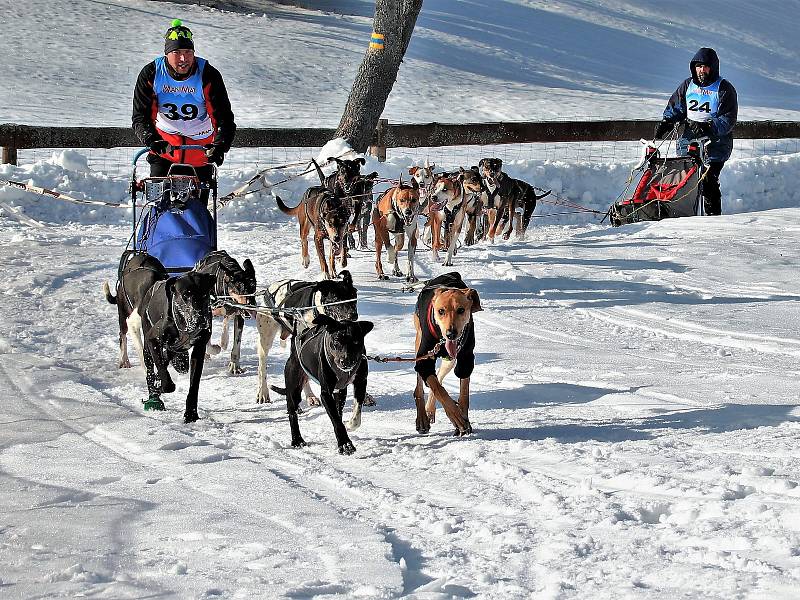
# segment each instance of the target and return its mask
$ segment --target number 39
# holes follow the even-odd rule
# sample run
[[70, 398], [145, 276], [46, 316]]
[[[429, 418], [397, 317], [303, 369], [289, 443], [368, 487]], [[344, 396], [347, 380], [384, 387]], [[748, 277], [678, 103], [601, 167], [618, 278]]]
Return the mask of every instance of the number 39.
[[198, 107], [192, 104], [185, 104], [180, 107], [180, 112], [179, 114], [177, 105], [170, 103], [165, 103], [163, 106], [169, 111], [163, 114], [167, 118], [171, 120], [183, 120], [185, 121], [195, 119], [198, 114]]

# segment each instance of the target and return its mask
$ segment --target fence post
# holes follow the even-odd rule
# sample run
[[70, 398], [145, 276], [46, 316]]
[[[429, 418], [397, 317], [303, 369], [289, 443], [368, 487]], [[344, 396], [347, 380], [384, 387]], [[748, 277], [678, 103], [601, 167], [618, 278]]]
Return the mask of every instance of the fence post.
[[379, 162], [385, 162], [387, 155], [386, 140], [388, 128], [388, 119], [379, 119], [376, 131], [376, 141], [375, 145], [370, 146], [367, 153], [376, 157]]
[[17, 149], [13, 147], [2, 147], [2, 156], [0, 162], [0, 164], [8, 164], [17, 165]]

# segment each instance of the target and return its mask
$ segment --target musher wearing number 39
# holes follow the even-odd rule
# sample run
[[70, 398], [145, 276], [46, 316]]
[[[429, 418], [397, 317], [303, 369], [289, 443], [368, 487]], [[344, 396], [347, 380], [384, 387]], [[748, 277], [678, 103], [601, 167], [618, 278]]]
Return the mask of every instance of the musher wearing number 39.
[[730, 82], [719, 75], [719, 58], [712, 48], [700, 48], [690, 62], [691, 77], [683, 82], [672, 95], [663, 113], [663, 119], [656, 129], [654, 138], [661, 138], [682, 122], [685, 126], [678, 142], [678, 154], [686, 154], [689, 141], [708, 135], [711, 142], [707, 150], [709, 167], [701, 185], [705, 212], [709, 215], [721, 215], [721, 194], [719, 186], [719, 175], [733, 148], [733, 138], [732, 131], [737, 121], [738, 103], [736, 90]]
[[[228, 95], [221, 74], [204, 59], [195, 56], [192, 32], [176, 18], [166, 33], [164, 54], [145, 66], [138, 76], [133, 99], [132, 125], [137, 138], [152, 151], [147, 156], [151, 176], [165, 176], [172, 163], [184, 163], [194, 166], [201, 181], [209, 182], [212, 176], [211, 163], [221, 165], [234, 140], [236, 127]], [[202, 145], [205, 149], [175, 150], [179, 145]]]

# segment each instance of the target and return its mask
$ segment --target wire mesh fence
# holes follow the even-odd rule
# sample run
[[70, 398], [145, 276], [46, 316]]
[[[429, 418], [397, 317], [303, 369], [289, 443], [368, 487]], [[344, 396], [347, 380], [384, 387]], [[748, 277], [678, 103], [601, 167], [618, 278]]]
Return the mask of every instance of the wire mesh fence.
[[[391, 148], [386, 151], [389, 161], [402, 157], [410, 163], [421, 163], [426, 160], [443, 166], [472, 166], [483, 157], [497, 157], [508, 163], [515, 161], [529, 161], [577, 163], [622, 164], [638, 160], [643, 148], [639, 141], [617, 142], [569, 142], [510, 144], [479, 146], [447, 146], [423, 148]], [[264, 147], [260, 148], [233, 148], [220, 169], [221, 174], [258, 170], [291, 163], [300, 163], [298, 170], [320, 152], [320, 147]], [[84, 149], [74, 151], [85, 158], [89, 169], [115, 177], [129, 175], [132, 169], [132, 159], [136, 150], [132, 148]], [[736, 139], [732, 159], [751, 158], [800, 153], [800, 139]], [[64, 149], [32, 149], [18, 151], [18, 164], [22, 166], [52, 160], [54, 155]], [[140, 169], [146, 162], [140, 159]]]

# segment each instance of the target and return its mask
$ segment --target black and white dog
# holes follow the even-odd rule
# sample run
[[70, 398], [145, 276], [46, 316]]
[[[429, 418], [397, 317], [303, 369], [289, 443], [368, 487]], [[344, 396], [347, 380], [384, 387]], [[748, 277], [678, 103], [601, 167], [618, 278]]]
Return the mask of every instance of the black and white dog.
[[[512, 217], [517, 220], [517, 239], [524, 239], [531, 217], [538, 201], [551, 193], [551, 189], [538, 196], [532, 186], [524, 181], [510, 177], [502, 171], [502, 160], [498, 158], [484, 158], [479, 161], [478, 168], [484, 186], [485, 204], [489, 210], [489, 238], [492, 243], [497, 232], [498, 226], [503, 233], [503, 239], [508, 239], [512, 232], [514, 225]], [[521, 216], [516, 213], [521, 210]]]
[[[355, 452], [355, 448], [348, 435], [347, 428], [356, 429], [361, 423], [361, 407], [365, 399], [368, 374], [368, 364], [365, 354], [364, 338], [373, 328], [373, 323], [366, 321], [338, 321], [322, 314], [314, 318], [313, 326], [292, 337], [291, 352], [284, 369], [285, 389], [271, 388], [286, 395], [291, 433], [291, 446], [296, 447], [306, 446], [299, 429], [298, 410], [301, 400], [301, 390], [312, 377], [321, 387], [321, 400], [332, 423], [339, 453], [349, 455]], [[346, 428], [342, 420], [342, 416], [347, 393], [347, 387], [353, 384], [355, 402], [352, 416]]]
[[[299, 333], [311, 326], [315, 317], [321, 313], [339, 321], [354, 321], [358, 320], [357, 301], [357, 290], [354, 286], [350, 271], [343, 270], [338, 280], [325, 280], [316, 282], [297, 280], [287, 280], [276, 282], [269, 286], [267, 295], [264, 299], [267, 308], [288, 309], [285, 313], [270, 314], [266, 312], [257, 312], [256, 323], [259, 335], [257, 347], [259, 360], [259, 384], [257, 403], [271, 403], [267, 378], [267, 363], [269, 352], [276, 335], [280, 332], [282, 340], [288, 338], [295, 330]], [[310, 405], [318, 405], [319, 401], [312, 393], [310, 387], [305, 385], [305, 393]]]
[[[105, 284], [106, 298], [110, 303], [117, 304], [120, 317], [120, 342], [122, 346], [127, 325], [134, 313], [142, 334], [144, 345], [143, 353], [149, 397], [145, 404], [145, 409], [164, 410], [161, 394], [174, 392], [175, 385], [166, 368], [171, 364], [181, 373], [189, 372], [190, 382], [183, 420], [188, 423], [198, 420], [197, 408], [199, 387], [208, 342], [211, 336], [211, 313], [210, 296], [216, 281], [213, 275], [191, 271], [178, 277], [164, 277], [166, 271], [159, 261], [152, 256], [141, 254], [131, 258], [123, 256], [117, 297], [113, 297]], [[128, 313], [128, 318], [123, 320], [123, 313]]]
[[[242, 266], [224, 250], [218, 250], [210, 253], [195, 265], [194, 271], [201, 273], [208, 273], [215, 276], [215, 282], [214, 295], [219, 298], [229, 298], [237, 304], [255, 307], [255, 293], [257, 285], [254, 268], [250, 259], [245, 259]], [[229, 321], [232, 317], [234, 321], [234, 334], [228, 370], [231, 374], [240, 374], [244, 372], [240, 365], [241, 349], [241, 340], [245, 317], [250, 317], [251, 313], [246, 309], [237, 308], [220, 301], [212, 310], [214, 316], [223, 316], [222, 332], [219, 349], [227, 349], [228, 339]]]

